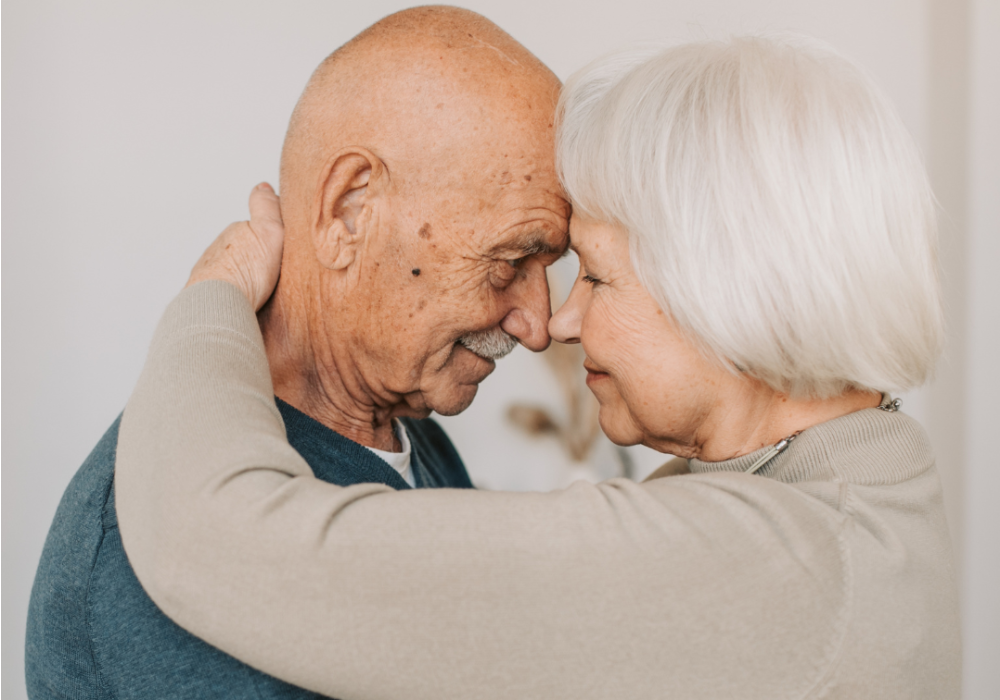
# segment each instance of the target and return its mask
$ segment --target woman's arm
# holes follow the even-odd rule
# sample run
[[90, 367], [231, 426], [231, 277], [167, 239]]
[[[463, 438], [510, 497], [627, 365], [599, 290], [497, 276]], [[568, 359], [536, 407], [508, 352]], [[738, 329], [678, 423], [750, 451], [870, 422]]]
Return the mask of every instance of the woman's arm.
[[[267, 361], [254, 312], [244, 292], [225, 282], [208, 280], [189, 287], [170, 305], [156, 333], [144, 371], [124, 413], [115, 468], [118, 517], [128, 558], [151, 599], [180, 625], [252, 666], [307, 688], [342, 698], [641, 697], [730, 695], [772, 697], [813, 680], [827, 654], [845, 591], [837, 519], [817, 515], [818, 502], [784, 485], [735, 474], [675, 477], [639, 484], [618, 480], [545, 494], [434, 490], [398, 492], [378, 484], [342, 488], [318, 480], [287, 441], [273, 398]], [[740, 666], [739, 687], [733, 686], [733, 664]]]

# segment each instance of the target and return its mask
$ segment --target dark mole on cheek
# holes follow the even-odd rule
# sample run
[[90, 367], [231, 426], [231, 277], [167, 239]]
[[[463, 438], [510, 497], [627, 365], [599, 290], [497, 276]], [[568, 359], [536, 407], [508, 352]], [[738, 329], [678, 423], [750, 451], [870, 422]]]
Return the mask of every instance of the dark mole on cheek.
[[416, 277], [420, 275], [421, 274], [421, 270], [419, 268], [415, 268], [411, 270], [412, 275]]
[[424, 223], [418, 231], [418, 235], [425, 240], [431, 238], [431, 227], [429, 223]]
[[524, 178], [525, 181], [530, 181], [532, 180], [532, 176], [530, 175], [525, 175]]

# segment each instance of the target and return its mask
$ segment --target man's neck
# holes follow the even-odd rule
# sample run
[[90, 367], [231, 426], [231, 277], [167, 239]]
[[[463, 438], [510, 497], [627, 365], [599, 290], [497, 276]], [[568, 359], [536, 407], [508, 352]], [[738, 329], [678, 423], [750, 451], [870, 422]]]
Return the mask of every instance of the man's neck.
[[[330, 319], [310, 318], [310, 310], [283, 292], [280, 285], [271, 301], [260, 311], [259, 318], [276, 396], [338, 433], [360, 444], [385, 451], [398, 452], [402, 447], [392, 427], [393, 407], [375, 399], [353, 358], [347, 343], [333, 343], [322, 324]], [[343, 336], [346, 341], [350, 334], [345, 332]]]

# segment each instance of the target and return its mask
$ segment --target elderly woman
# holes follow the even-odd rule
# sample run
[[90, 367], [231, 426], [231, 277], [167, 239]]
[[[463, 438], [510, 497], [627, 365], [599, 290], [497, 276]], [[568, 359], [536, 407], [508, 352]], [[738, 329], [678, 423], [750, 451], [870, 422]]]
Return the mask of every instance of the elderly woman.
[[[131, 563], [151, 597], [179, 624], [245, 662], [299, 685], [342, 698], [865, 698], [957, 698], [960, 668], [956, 597], [940, 485], [925, 432], [888, 395], [923, 383], [939, 352], [942, 332], [935, 254], [935, 208], [916, 149], [886, 100], [860, 71], [827, 51], [759, 38], [620, 54], [592, 64], [567, 83], [560, 108], [559, 165], [574, 211], [570, 235], [582, 267], [570, 298], [552, 319], [549, 332], [557, 341], [584, 344], [589, 385], [600, 402], [600, 423], [610, 439], [688, 458], [688, 473], [574, 486], [548, 494], [392, 490], [380, 485], [335, 486], [318, 481], [285, 439], [252, 306], [267, 296], [276, 271], [238, 262], [256, 242], [236, 240], [194, 276], [218, 280], [191, 285], [168, 311], [122, 425], [118, 462], [119, 517]], [[255, 207], [269, 215], [265, 193], [258, 191]]]

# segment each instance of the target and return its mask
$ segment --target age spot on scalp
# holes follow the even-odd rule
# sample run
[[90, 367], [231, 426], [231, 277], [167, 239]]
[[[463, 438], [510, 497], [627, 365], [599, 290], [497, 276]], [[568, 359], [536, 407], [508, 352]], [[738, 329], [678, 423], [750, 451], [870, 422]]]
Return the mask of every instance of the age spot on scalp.
[[525, 181], [529, 181], [529, 183], [532, 179], [532, 176], [530, 175], [525, 175], [524, 178]]
[[429, 239], [432, 237], [430, 224], [425, 222], [418, 231], [418, 235], [423, 239]]
[[500, 184], [505, 185], [511, 182], [512, 176], [507, 170], [501, 174], [500, 179]]

